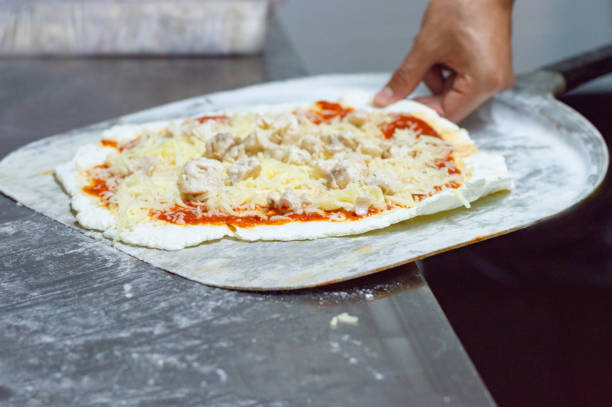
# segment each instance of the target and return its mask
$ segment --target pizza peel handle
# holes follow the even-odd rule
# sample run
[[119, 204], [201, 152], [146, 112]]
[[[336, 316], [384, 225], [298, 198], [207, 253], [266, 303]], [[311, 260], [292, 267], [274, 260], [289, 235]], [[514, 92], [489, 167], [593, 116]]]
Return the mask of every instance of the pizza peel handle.
[[542, 70], [555, 72], [561, 75], [563, 79], [563, 84], [554, 89], [555, 96], [559, 96], [591, 80], [612, 72], [612, 43], [607, 45], [566, 59], [543, 67]]

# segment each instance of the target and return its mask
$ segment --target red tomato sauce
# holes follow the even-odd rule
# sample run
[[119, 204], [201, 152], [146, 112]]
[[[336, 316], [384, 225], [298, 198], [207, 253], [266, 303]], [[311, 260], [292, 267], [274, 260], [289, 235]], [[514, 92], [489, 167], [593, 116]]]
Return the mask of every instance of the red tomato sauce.
[[[263, 219], [257, 216], [250, 215], [246, 216], [222, 215], [208, 215], [203, 211], [199, 217], [195, 207], [191, 206], [182, 206], [176, 205], [166, 210], [155, 210], [151, 211], [151, 216], [156, 219], [175, 224], [198, 225], [221, 225], [225, 224], [242, 228], [263, 225], [280, 225], [292, 222], [324, 221], [329, 220], [332, 215], [341, 213], [345, 216], [345, 220], [352, 221], [364, 218], [352, 212], [341, 210], [328, 211], [325, 215], [317, 214], [297, 214], [285, 215], [290, 219]], [[284, 215], [280, 212], [266, 210], [265, 214], [269, 216]], [[371, 209], [366, 216], [376, 214], [382, 212], [377, 210]]]
[[[92, 177], [89, 185], [82, 187], [82, 191], [88, 194], [96, 197], [100, 199], [104, 206], [108, 207], [110, 198], [115, 188], [111, 188], [108, 184], [106, 180], [100, 178]], [[106, 169], [109, 167], [106, 165], [98, 165], [93, 168], [102, 168]]]
[[408, 128], [412, 128], [420, 135], [426, 135], [438, 138], [442, 137], [428, 124], [425, 121], [410, 115], [398, 114], [390, 114], [391, 121], [378, 125], [385, 138], [389, 139], [393, 137], [395, 131]]
[[118, 148], [118, 144], [117, 141], [105, 139], [102, 139], [101, 142], [102, 145], [106, 147]]
[[309, 120], [315, 124], [328, 123], [333, 119], [337, 117], [341, 120], [354, 111], [353, 107], [343, 107], [341, 104], [321, 100], [321, 101], [314, 102], [318, 109], [312, 109], [308, 111], [307, 116]]
[[443, 168], [447, 168], [449, 174], [459, 174], [462, 172], [461, 171], [457, 166], [454, 160], [452, 153], [449, 153], [444, 159], [440, 159], [435, 161], [435, 163], [436, 167], [440, 169]]
[[195, 119], [200, 123], [204, 123], [205, 121], [212, 120], [221, 121], [219, 122], [225, 123], [229, 122], [229, 117], [226, 115], [212, 115], [210, 116], [202, 116]]
[[[344, 209], [328, 211], [323, 215], [315, 213], [309, 214], [297, 214], [285, 215], [290, 219], [265, 219], [252, 215], [245, 216], [227, 215], [209, 215], [204, 211], [199, 215], [195, 206], [187, 206], [175, 205], [165, 210], [151, 210], [150, 214], [152, 218], [173, 224], [196, 225], [227, 225], [245, 228], [263, 225], [280, 225], [293, 222], [328, 221], [333, 214], [344, 214], [344, 221], [354, 221], [364, 218]], [[107, 208], [114, 189], [104, 179], [92, 178], [89, 185], [82, 188], [84, 192], [99, 198]], [[462, 184], [455, 182], [451, 182], [442, 186], [436, 186], [433, 193], [425, 194], [412, 194], [413, 199], [418, 202], [423, 200], [446, 188], [459, 188]], [[265, 214], [269, 216], [284, 215], [280, 212], [267, 210]], [[383, 212], [380, 210], [370, 209], [366, 217]], [[388, 211], [395, 207], [387, 207]]]
[[106, 147], [111, 147], [116, 149], [120, 152], [122, 152], [127, 149], [128, 150], [134, 147], [135, 147], [139, 140], [139, 137], [136, 137], [125, 144], [121, 146], [118, 145], [118, 142], [113, 140], [105, 139], [100, 140], [102, 145]]
[[462, 184], [454, 181], [452, 181], [442, 186], [435, 186], [433, 192], [426, 194], [412, 194], [412, 198], [416, 201], [418, 202], [423, 200], [434, 195], [434, 194], [439, 192], [443, 190], [443, 188], [449, 188], [456, 189], [460, 187], [461, 185]]
[[138, 144], [140, 137], [141, 136], [139, 136], [135, 138], [123, 145], [118, 148], [119, 151], [122, 152], [125, 150], [129, 150], [133, 148]]

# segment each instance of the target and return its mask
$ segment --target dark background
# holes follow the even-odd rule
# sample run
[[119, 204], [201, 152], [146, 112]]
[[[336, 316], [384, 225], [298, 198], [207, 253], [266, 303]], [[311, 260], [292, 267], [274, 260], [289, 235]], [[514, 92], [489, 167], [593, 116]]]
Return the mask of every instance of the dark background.
[[[602, 187], [594, 196], [569, 213], [530, 228], [429, 258], [421, 264], [427, 281], [480, 374], [499, 406], [612, 406], [612, 182], [609, 174]], [[612, 139], [612, 92], [573, 94], [561, 100], [579, 111], [597, 127], [609, 145]]]

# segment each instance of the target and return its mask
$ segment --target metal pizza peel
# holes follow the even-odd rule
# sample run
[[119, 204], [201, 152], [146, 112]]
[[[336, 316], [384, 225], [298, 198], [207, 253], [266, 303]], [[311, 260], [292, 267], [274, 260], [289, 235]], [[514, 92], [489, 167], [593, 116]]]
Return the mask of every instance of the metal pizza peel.
[[[459, 209], [421, 217], [362, 235], [304, 241], [278, 242], [245, 242], [226, 238], [174, 252], [138, 247], [117, 243], [115, 248], [157, 267], [207, 285], [244, 290], [290, 290], [325, 285], [367, 275], [529, 226], [564, 212], [592, 194], [603, 180], [608, 166], [608, 150], [599, 132], [581, 115], [553, 98], [586, 81], [610, 71], [611, 46], [519, 77], [515, 86], [482, 106], [463, 123], [480, 149], [504, 155], [516, 186], [511, 192], [503, 192], [482, 198], [469, 209]], [[68, 226], [79, 228], [69, 207], [69, 199], [53, 177], [53, 169], [73, 156], [78, 147], [101, 138], [101, 132], [114, 125], [171, 119], [213, 112], [220, 109], [262, 104], [285, 103], [337, 98], [356, 90], [374, 93], [387, 80], [388, 74], [358, 74], [317, 76], [269, 83], [201, 96], [149, 109], [54, 136], [29, 144], [8, 155], [0, 163], [0, 191], [23, 204]], [[80, 229], [100, 243], [101, 234]]]

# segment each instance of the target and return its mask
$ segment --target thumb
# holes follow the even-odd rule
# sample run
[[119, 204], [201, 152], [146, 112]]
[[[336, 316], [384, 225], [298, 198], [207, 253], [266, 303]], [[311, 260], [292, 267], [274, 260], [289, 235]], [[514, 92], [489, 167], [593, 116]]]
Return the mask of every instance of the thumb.
[[413, 92], [433, 63], [427, 55], [419, 51], [418, 48], [413, 48], [406, 57], [399, 67], [393, 74], [390, 80], [374, 98], [374, 104], [379, 107], [384, 107], [406, 97]]

